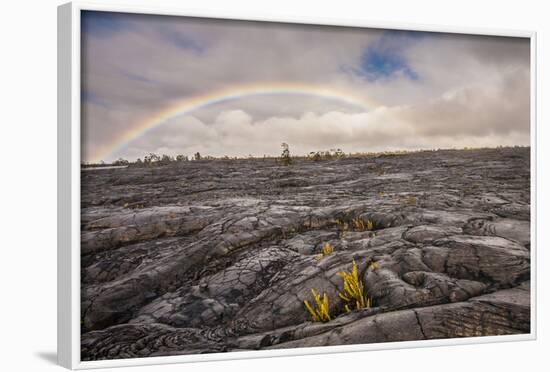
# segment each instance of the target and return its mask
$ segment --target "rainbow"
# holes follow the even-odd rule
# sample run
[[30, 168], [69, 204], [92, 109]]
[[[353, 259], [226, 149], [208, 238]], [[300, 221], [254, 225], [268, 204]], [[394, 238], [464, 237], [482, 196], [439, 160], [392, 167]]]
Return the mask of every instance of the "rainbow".
[[220, 89], [212, 92], [183, 99], [147, 118], [133, 127], [112, 140], [105, 150], [95, 156], [93, 162], [112, 158], [128, 144], [167, 122], [171, 118], [188, 114], [194, 111], [210, 105], [252, 96], [273, 95], [295, 95], [314, 96], [330, 100], [336, 100], [366, 111], [373, 105], [372, 99], [367, 102], [365, 98], [349, 92], [335, 88], [312, 84], [282, 82], [247, 84]]

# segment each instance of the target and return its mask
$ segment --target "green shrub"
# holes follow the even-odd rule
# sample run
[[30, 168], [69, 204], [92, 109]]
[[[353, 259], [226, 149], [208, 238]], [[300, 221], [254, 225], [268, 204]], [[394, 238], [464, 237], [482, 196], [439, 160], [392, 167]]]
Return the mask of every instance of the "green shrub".
[[310, 303], [306, 300], [303, 301], [312, 318], [313, 322], [327, 322], [331, 320], [329, 304], [329, 298], [325, 292], [322, 297], [315, 289], [311, 289], [312, 294], [314, 298], [314, 307], [310, 305]]

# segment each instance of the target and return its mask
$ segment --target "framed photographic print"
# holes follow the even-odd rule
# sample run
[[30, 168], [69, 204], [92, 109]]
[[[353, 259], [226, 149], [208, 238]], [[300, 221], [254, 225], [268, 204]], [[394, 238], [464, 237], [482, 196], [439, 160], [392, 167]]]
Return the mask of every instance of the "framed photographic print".
[[377, 24], [370, 22], [225, 15], [75, 2], [59, 7], [58, 271], [58, 352], [60, 364], [75, 369], [489, 342], [526, 340], [535, 338], [535, 197], [534, 32], [479, 30]]

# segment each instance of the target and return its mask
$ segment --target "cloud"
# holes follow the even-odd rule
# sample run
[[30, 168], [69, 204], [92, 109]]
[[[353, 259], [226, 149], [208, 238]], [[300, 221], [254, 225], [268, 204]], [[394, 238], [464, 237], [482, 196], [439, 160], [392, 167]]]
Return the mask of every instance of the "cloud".
[[115, 34], [131, 27], [131, 23], [128, 21], [133, 17], [120, 13], [88, 11], [82, 11], [82, 20], [81, 25], [83, 33], [88, 36], [96, 38], [108, 38]]
[[502, 95], [487, 93], [483, 85], [448, 92], [434, 100], [417, 105], [380, 107], [368, 112], [356, 113], [333, 111], [322, 113], [306, 112], [299, 116], [275, 116], [255, 121], [251, 114], [239, 109], [223, 111], [210, 123], [189, 115], [172, 119], [149, 135], [136, 142], [128, 155], [138, 157], [150, 151], [172, 155], [182, 154], [189, 155], [198, 152], [204, 155], [221, 156], [278, 155], [282, 141], [289, 143], [293, 154], [305, 155], [312, 151], [340, 148], [345, 152], [357, 152], [405, 149], [481, 147], [492, 147], [500, 145], [529, 145], [528, 115], [519, 116], [515, 113], [529, 112], [524, 107], [516, 108], [513, 104], [522, 105], [526, 102], [514, 102], [514, 97], [524, 86], [513, 85], [524, 80], [517, 77], [509, 77], [512, 81], [501, 81], [502, 89], [516, 88], [509, 91], [509, 100], [502, 100]]
[[174, 118], [165, 125], [130, 143], [106, 161], [119, 156], [131, 158], [140, 157], [149, 152], [197, 152], [214, 155], [279, 154], [279, 141], [289, 142], [295, 153], [339, 147], [345, 151], [370, 151], [401, 148], [440, 147], [511, 144], [526, 144], [529, 136], [529, 43], [527, 39], [432, 33], [220, 20], [177, 17], [86, 12], [83, 17], [82, 84], [83, 160], [97, 160], [98, 154], [109, 153], [113, 139], [141, 124], [143, 120], [183, 99], [242, 84], [278, 81], [314, 84], [349, 92], [377, 104], [364, 112], [336, 100], [294, 95], [250, 97], [205, 107], [187, 116]]
[[342, 71], [364, 78], [371, 82], [373, 82], [381, 79], [385, 80], [397, 78], [406, 78], [412, 80], [416, 80], [420, 77], [410, 66], [404, 54], [406, 50], [411, 48], [425, 37], [426, 33], [422, 32], [392, 31], [387, 31], [377, 40], [366, 48], [362, 54], [360, 60], [359, 67], [342, 66]]

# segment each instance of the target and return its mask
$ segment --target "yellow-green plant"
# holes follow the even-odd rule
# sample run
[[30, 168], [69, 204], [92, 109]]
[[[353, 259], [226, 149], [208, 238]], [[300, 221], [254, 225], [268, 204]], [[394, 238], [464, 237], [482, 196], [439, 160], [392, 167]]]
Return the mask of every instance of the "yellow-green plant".
[[354, 225], [355, 230], [362, 231], [368, 230], [370, 231], [374, 229], [374, 222], [369, 219], [365, 222], [362, 218], [358, 217], [352, 219], [353, 227]]
[[357, 217], [357, 218], [352, 219], [352, 222], [355, 229], [360, 231], [364, 231], [365, 229], [365, 223], [361, 218]]
[[370, 231], [374, 229], [374, 225], [373, 223], [370, 219], [368, 220], [367, 221], [367, 231], [368, 229]]
[[338, 219], [336, 219], [336, 223], [339, 229], [340, 228], [343, 232], [347, 231], [348, 227], [347, 223], [342, 220]]
[[322, 297], [315, 289], [311, 289], [312, 294], [315, 302], [315, 308], [306, 300], [303, 301], [312, 318], [313, 322], [327, 322], [331, 320], [329, 305], [329, 298], [325, 292]]
[[325, 242], [323, 246], [321, 251], [322, 253], [322, 257], [325, 257], [333, 253], [334, 252], [334, 248], [330, 243], [326, 242]]
[[418, 201], [417, 197], [413, 196], [409, 196], [406, 200], [406, 203], [407, 205], [416, 206]]
[[339, 293], [340, 298], [346, 302], [344, 308], [349, 313], [352, 309], [356, 310], [371, 307], [372, 303], [371, 299], [365, 296], [363, 284], [359, 277], [357, 266], [355, 260], [353, 260], [352, 272], [343, 271], [338, 273], [338, 276], [342, 277], [344, 281], [344, 292]]

